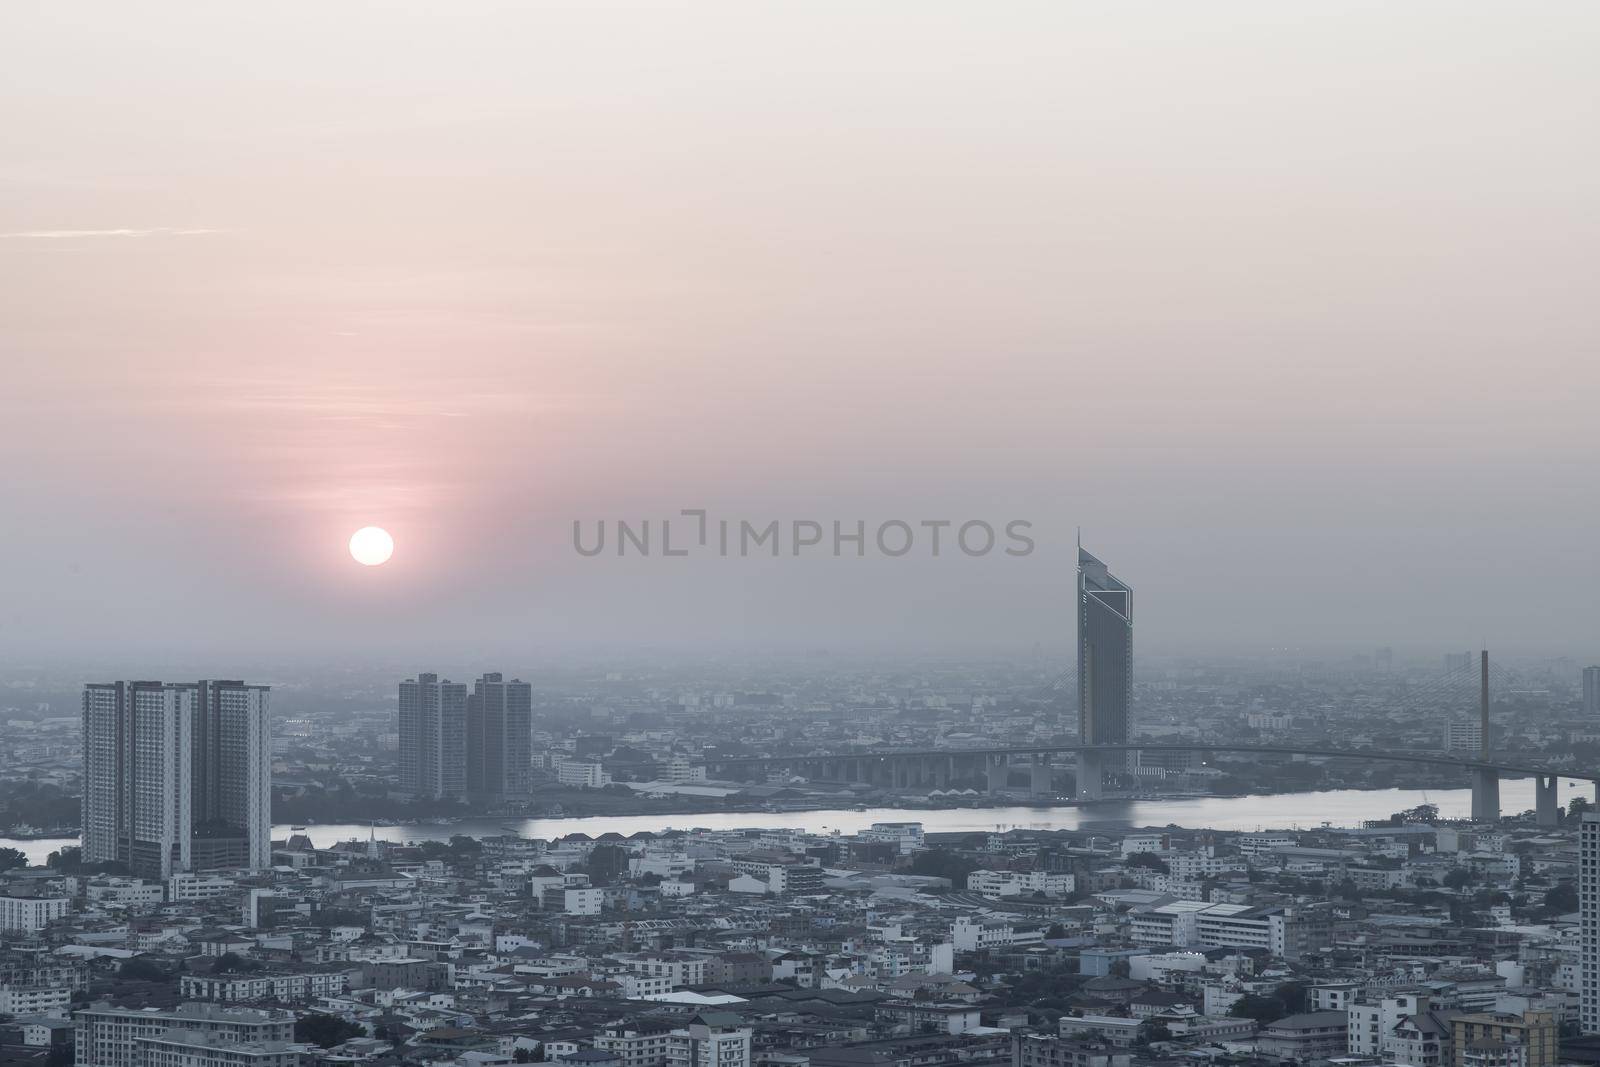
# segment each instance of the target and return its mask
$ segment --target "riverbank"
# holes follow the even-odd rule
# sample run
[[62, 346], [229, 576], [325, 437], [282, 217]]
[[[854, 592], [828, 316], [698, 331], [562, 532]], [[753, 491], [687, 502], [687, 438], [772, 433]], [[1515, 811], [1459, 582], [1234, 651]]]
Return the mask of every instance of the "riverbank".
[[[1471, 815], [1471, 790], [1349, 789], [1254, 796], [1102, 801], [1085, 804], [1015, 805], [935, 809], [895, 806], [778, 811], [751, 810], [686, 813], [655, 811], [629, 815], [514, 818], [489, 817], [375, 826], [360, 822], [308, 824], [303, 832], [320, 848], [345, 840], [370, 838], [395, 843], [446, 839], [459, 834], [480, 838], [514, 832], [530, 838], [552, 839], [579, 832], [596, 838], [603, 834], [699, 828], [717, 829], [794, 827], [816, 833], [854, 833], [879, 821], [920, 821], [926, 832], [989, 832], [1016, 829], [1114, 829], [1175, 826], [1245, 832], [1278, 829], [1309, 829], [1324, 825], [1357, 826], [1428, 802], [1438, 807], [1441, 819], [1461, 819]], [[1511, 815], [1533, 809], [1533, 779], [1511, 779], [1501, 783], [1502, 810]], [[0, 840], [0, 847], [18, 848], [34, 863], [42, 863], [50, 852], [78, 844], [75, 838]], [[1562, 805], [1573, 796], [1591, 797], [1587, 782], [1561, 780]], [[285, 839], [294, 827], [284, 824], [274, 826], [274, 838]]]

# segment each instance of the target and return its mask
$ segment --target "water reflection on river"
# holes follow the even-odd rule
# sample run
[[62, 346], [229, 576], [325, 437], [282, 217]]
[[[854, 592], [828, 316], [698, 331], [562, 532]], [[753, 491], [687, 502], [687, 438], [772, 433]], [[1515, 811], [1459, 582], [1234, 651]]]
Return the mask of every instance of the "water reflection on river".
[[[1106, 801], [1080, 807], [999, 807], [932, 810], [899, 808], [789, 812], [730, 812], [693, 814], [607, 816], [515, 820], [481, 819], [371, 827], [363, 823], [319, 824], [305, 830], [319, 848], [353, 838], [398, 842], [447, 839], [454, 834], [485, 836], [515, 831], [527, 836], [550, 839], [578, 831], [590, 835], [693, 828], [798, 827], [821, 833], [852, 833], [881, 821], [919, 821], [927, 832], [1143, 827], [1173, 825], [1241, 831], [1357, 825], [1427, 802], [1438, 806], [1442, 818], [1466, 818], [1470, 812], [1470, 789], [1432, 791], [1390, 790], [1341, 790], [1246, 797], [1209, 797], [1166, 800]], [[1533, 779], [1515, 779], [1501, 781], [1502, 811], [1508, 815], [1533, 809]], [[18, 847], [34, 863], [42, 863], [49, 852], [78, 843], [73, 838], [0, 841], [0, 847]], [[1563, 780], [1560, 794], [1563, 807], [1574, 795], [1593, 799], [1588, 783]], [[274, 837], [286, 837], [289, 826], [275, 826]]]

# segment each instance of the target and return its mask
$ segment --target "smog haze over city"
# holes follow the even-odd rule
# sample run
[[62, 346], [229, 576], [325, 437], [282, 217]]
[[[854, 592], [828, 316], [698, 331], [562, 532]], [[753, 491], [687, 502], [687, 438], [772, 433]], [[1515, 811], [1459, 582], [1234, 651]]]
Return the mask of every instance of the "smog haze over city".
[[[4, 13], [6, 142], [0, 153], [0, 296], [7, 370], [4, 647], [28, 659], [187, 653], [238, 660], [590, 651], [1070, 649], [1076, 532], [1108, 551], [1142, 593], [1141, 643], [1150, 649], [1479, 645], [1592, 655], [1595, 593], [1596, 325], [1590, 292], [1596, 237], [1594, 10], [1560, 4], [1531, 19], [1513, 5], [1125, 6], [1020, 4], [992, 17], [967, 4], [609, 5], [157, 5], [14, 5]], [[575, 553], [572, 524], [676, 518], [684, 508], [755, 523], [817, 521], [830, 535], [815, 553], [665, 557]], [[1030, 522], [1031, 555], [832, 554], [832, 525], [894, 521]], [[345, 541], [367, 524], [391, 531], [397, 550], [383, 568], [352, 567]]]

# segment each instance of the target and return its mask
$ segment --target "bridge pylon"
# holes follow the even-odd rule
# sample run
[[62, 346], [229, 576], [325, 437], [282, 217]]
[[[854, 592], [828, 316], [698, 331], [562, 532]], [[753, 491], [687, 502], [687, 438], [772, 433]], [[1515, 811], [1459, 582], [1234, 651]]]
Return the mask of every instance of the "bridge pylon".
[[987, 791], [991, 794], [1006, 791], [1009, 783], [1010, 765], [1008, 757], [1001, 756], [999, 760], [988, 762], [986, 770]]

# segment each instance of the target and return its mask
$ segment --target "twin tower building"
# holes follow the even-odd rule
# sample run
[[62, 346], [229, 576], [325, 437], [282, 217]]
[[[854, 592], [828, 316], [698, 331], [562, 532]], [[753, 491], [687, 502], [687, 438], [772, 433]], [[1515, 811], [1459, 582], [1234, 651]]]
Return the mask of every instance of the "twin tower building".
[[177, 872], [224, 867], [259, 869], [271, 864], [271, 759], [268, 687], [224, 679], [195, 682], [124, 681], [85, 685], [82, 698], [84, 767], [82, 810], [82, 858], [87, 863], [118, 862], [140, 877], [166, 878]]
[[[123, 681], [85, 685], [82, 696], [84, 779], [82, 803], [82, 858], [86, 863], [119, 862], [137, 876], [164, 879], [176, 873], [215, 868], [261, 869], [271, 864], [271, 752], [268, 687], [235, 680], [204, 680], [196, 682]], [[478, 679], [469, 695], [466, 686], [425, 673], [401, 683], [399, 693], [399, 753], [402, 790], [422, 799], [509, 798], [528, 795], [531, 776], [531, 686], [491, 672]]]
[[532, 767], [531, 734], [531, 684], [517, 680], [506, 681], [500, 673], [487, 673], [475, 681], [470, 694], [465, 684], [439, 679], [435, 673], [421, 673], [400, 683], [398, 698], [398, 760], [401, 791], [419, 799], [461, 800], [469, 797], [488, 801], [524, 797], [530, 792]]

